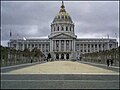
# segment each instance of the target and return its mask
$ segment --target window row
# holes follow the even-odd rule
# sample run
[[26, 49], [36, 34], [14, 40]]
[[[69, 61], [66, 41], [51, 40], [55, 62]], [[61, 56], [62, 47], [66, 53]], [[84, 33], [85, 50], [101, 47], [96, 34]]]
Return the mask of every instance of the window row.
[[72, 31], [72, 27], [70, 26], [71, 27], [66, 26], [65, 29], [62, 25], [60, 30], [60, 26], [59, 25], [56, 29], [54, 26], [53, 30], [56, 31]]
[[71, 19], [70, 16], [64, 15], [60, 15], [62, 16], [58, 16], [58, 19]]
[[[102, 48], [100, 47], [105, 47], [105, 44], [79, 44], [75, 45], [78, 47], [79, 46], [84, 47], [82, 46], [90, 48], [90, 45], [93, 49], [93, 47], [98, 48], [96, 47]], [[112, 45], [111, 44], [111, 46], [112, 46]]]

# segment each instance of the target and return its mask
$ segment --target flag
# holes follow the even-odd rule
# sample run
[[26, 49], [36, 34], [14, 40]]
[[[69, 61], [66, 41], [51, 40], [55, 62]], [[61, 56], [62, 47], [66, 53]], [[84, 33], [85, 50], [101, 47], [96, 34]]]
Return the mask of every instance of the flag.
[[19, 35], [17, 32], [17, 38], [18, 40]]
[[108, 40], [109, 38], [109, 34], [107, 34]]
[[115, 33], [115, 37], [117, 38], [117, 33]]
[[12, 36], [12, 32], [10, 30], [10, 38]]

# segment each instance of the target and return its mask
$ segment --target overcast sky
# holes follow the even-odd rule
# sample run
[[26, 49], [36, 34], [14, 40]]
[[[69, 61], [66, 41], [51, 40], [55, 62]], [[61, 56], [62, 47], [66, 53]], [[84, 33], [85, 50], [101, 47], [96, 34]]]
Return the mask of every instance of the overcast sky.
[[[11, 2], [6, 1], [8, 2], [3, 1], [1, 6], [2, 8], [1, 14], [2, 18], [2, 32], [1, 30], [2, 38], [2, 45], [7, 46], [7, 42], [9, 41], [10, 34], [9, 34], [11, 29], [12, 35], [12, 37], [16, 37], [17, 39], [17, 35], [18, 33], [18, 37], [48, 37], [48, 36], [50, 33], [50, 26], [52, 21], [59, 11], [60, 10], [61, 2], [62, 1], [46, 1], [32, 2], [34, 1], [28, 2], [23, 1]], [[118, 37], [119, 32], [119, 15], [118, 17], [119, 11], [119, 6], [117, 1], [113, 1], [109, 2], [105, 1], [88, 1], [90, 2], [84, 1], [86, 2], [80, 1], [66, 1], [64, 2], [66, 11], [69, 13], [75, 25], [75, 34], [80, 38], [107, 38], [107, 34], [109, 34], [109, 37], [112, 38], [116, 38], [115, 32], [116, 32]]]

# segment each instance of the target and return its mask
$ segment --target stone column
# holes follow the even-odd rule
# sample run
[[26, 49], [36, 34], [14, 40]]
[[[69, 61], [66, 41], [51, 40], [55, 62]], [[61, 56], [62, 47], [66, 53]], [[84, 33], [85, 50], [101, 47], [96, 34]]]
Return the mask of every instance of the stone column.
[[79, 44], [79, 53], [80, 51], [80, 42]]
[[70, 50], [70, 39], [69, 41], [69, 52]]
[[46, 44], [44, 44], [45, 45], [44, 48], [46, 54]]
[[74, 53], [75, 51], [75, 38], [74, 40]]
[[107, 49], [108, 51], [109, 49], [109, 42], [108, 40]]
[[86, 42], [86, 54], [88, 51], [88, 44]]
[[64, 58], [66, 61], [66, 54], [64, 54]]
[[51, 44], [50, 49], [51, 47], [51, 52], [53, 52], [53, 40], [51, 40]]
[[101, 51], [103, 51], [103, 43], [99, 43], [101, 44]]
[[93, 44], [90, 44], [90, 52], [92, 52], [92, 48], [91, 45]]
[[50, 38], [50, 47], [49, 45], [50, 49], [50, 52], [52, 52], [52, 40]]
[[97, 50], [99, 53], [99, 44], [97, 44]]
[[55, 52], [56, 50], [56, 40], [54, 41], [55, 43]]
[[74, 39], [73, 38], [72, 45], [72, 49], [74, 52], [75, 48], [74, 43]]
[[59, 51], [61, 51], [61, 40], [59, 40]]
[[59, 59], [61, 59], [61, 54], [59, 54]]
[[41, 52], [43, 49], [42, 48], [43, 44], [41, 44]]
[[26, 41], [26, 46], [28, 49], [28, 41]]
[[59, 39], [58, 42], [58, 50], [59, 52], [59, 47], [60, 43], [59, 45]]
[[66, 40], [64, 40], [64, 51], [66, 51]]
[[24, 43], [25, 44], [23, 40], [23, 51], [25, 47]]
[[82, 48], [84, 54], [84, 42], [83, 44], [83, 50]]
[[72, 47], [72, 39], [71, 42], [71, 50], [73, 50]]
[[30, 42], [30, 51], [32, 51], [32, 44]]
[[53, 47], [52, 45], [53, 50], [52, 51], [56, 50], [55, 49], [55, 43], [53, 39], [52, 43]]
[[17, 39], [16, 50], [19, 50], [19, 44]]
[[93, 44], [94, 46], [93, 45], [94, 51], [95, 53], [95, 44]]

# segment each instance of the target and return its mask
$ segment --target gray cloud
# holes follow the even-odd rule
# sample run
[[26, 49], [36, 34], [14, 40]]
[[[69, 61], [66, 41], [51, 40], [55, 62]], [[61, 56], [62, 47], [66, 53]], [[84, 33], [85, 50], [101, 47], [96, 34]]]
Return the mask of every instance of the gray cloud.
[[[2, 10], [2, 39], [3, 43], [2, 43], [3, 45], [6, 40], [6, 43], [9, 39], [9, 35], [10, 29], [12, 32], [15, 38], [18, 33], [20, 37], [41, 37], [48, 36], [50, 33], [50, 25], [54, 18], [60, 10], [61, 2], [59, 1], [50, 1], [42, 2], [44, 1], [38, 2], [24, 2], [20, 1], [22, 2], [2, 2], [2, 6], [1, 4]], [[111, 36], [109, 37], [115, 38], [115, 33], [119, 34], [118, 17], [119, 12], [118, 11], [118, 2], [98, 2], [96, 1], [92, 2], [75, 1], [77, 2], [71, 1], [66, 1], [65, 4], [66, 11], [69, 13], [72, 18], [72, 19], [75, 24], [75, 32], [78, 37], [100, 37], [98, 38], [106, 37], [108, 33]]]

